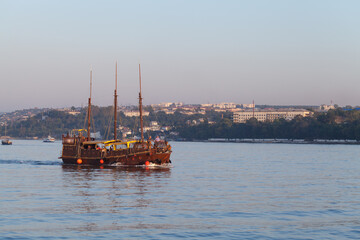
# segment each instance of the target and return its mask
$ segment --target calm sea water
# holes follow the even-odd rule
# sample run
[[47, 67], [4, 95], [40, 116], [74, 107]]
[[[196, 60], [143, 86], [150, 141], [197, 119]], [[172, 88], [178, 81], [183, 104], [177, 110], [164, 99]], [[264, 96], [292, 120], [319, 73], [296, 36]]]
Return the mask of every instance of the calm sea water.
[[14, 146], [0, 146], [0, 239], [171, 239], [179, 238], [202, 239], [360, 239], [360, 146], [340, 145], [239, 144], [233, 143], [195, 143], [173, 142], [172, 168], [123, 168], [119, 167], [99, 168], [72, 166], [63, 166], [58, 158], [61, 150], [61, 143], [44, 143], [40, 141], [28, 141], [14, 140]]

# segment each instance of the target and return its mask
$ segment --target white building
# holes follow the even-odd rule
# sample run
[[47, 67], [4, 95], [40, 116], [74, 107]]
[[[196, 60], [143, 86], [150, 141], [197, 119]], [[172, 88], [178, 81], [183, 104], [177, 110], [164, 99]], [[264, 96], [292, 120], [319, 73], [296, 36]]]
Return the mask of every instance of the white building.
[[236, 108], [236, 104], [234, 103], [221, 103], [219, 104], [215, 104], [215, 107], [225, 109]]
[[68, 114], [76, 116], [75, 115], [81, 114], [80, 113], [82, 112], [76, 111], [69, 111]]
[[319, 107], [320, 111], [327, 111], [333, 109], [335, 109], [334, 105], [327, 105], [323, 104]]
[[165, 114], [173, 114], [176, 112], [172, 110], [163, 109], [165, 110], [161, 110], [165, 112]]
[[160, 125], [159, 127], [158, 122], [154, 121], [151, 121], [150, 124], [150, 130], [153, 131], [159, 131], [160, 129]]
[[255, 104], [241, 104], [243, 108], [255, 108]]
[[[140, 115], [139, 111], [123, 111], [124, 115], [128, 117], [139, 117]], [[149, 112], [145, 111], [144, 110], [142, 115], [144, 116], [148, 116], [149, 114]]]
[[181, 102], [176, 103], [170, 102], [163, 102], [165, 103], [155, 104], [151, 104], [152, 107], [156, 107], [165, 108], [171, 107], [173, 105], [176, 107], [183, 106], [183, 103]]
[[213, 107], [213, 104], [208, 104], [210, 103], [206, 104], [201, 104], [201, 107], [205, 107], [205, 108], [209, 107]]
[[235, 103], [227, 103], [223, 102], [225, 103], [213, 104], [201, 104], [201, 107], [210, 108], [208, 107], [218, 108], [225, 109], [229, 109], [236, 108], [237, 104]]
[[306, 110], [302, 109], [281, 109], [277, 110], [265, 110], [261, 111], [257, 110], [253, 112], [254, 111], [248, 111], [234, 112], [233, 115], [233, 122], [236, 123], [244, 123], [251, 118], [255, 118], [259, 121], [263, 122], [265, 121], [269, 121], [271, 122], [277, 119], [283, 118], [287, 120], [291, 120], [295, 118], [298, 115], [305, 117], [309, 116], [310, 112]]

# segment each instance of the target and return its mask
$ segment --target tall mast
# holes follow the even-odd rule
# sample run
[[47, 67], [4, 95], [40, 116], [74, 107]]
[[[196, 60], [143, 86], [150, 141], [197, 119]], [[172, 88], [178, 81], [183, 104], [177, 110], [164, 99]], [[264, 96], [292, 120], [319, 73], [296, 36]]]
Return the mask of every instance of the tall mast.
[[140, 85], [139, 100], [139, 107], [140, 119], [141, 135], [141, 139], [142, 143], [144, 141], [143, 126], [142, 108], [142, 103], [141, 86], [141, 74], [140, 63], [139, 65], [139, 81]]
[[91, 119], [90, 121], [91, 117], [91, 104], [92, 88], [92, 69], [90, 69], [90, 96], [88, 100], [88, 118], [87, 135], [87, 139], [89, 142], [91, 138], [90, 137], [90, 125]]
[[114, 140], [118, 139], [117, 138], [117, 62], [116, 60], [115, 82], [114, 99]]

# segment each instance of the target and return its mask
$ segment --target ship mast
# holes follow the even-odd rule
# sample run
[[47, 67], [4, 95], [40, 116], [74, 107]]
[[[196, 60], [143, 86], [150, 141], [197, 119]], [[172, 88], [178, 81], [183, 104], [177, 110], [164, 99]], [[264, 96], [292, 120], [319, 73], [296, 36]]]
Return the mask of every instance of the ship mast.
[[91, 113], [91, 104], [92, 88], [92, 69], [90, 69], [90, 96], [88, 100], [88, 117], [87, 134], [87, 140], [89, 141], [91, 140], [90, 135], [90, 129], [91, 115], [90, 117]]
[[116, 60], [116, 65], [115, 78], [115, 82], [114, 99], [114, 140], [118, 139], [117, 138], [117, 62]]
[[140, 63], [139, 65], [139, 81], [140, 85], [139, 100], [139, 107], [140, 119], [141, 135], [141, 142], [143, 142], [144, 141], [143, 126], [142, 108], [142, 103], [141, 86], [141, 74]]

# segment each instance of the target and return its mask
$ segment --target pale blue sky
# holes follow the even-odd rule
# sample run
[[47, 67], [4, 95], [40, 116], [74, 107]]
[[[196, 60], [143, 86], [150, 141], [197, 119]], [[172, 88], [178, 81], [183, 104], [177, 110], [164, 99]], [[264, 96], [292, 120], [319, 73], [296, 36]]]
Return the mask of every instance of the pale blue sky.
[[118, 60], [119, 104], [136, 104], [138, 88], [138, 62], [142, 65], [144, 104], [166, 102], [205, 103], [231, 102], [249, 103], [254, 99], [257, 104], [286, 104], [309, 105], [330, 104], [331, 100], [340, 105], [360, 105], [360, 26], [360, 1], [304, 0], [293, 1], [289, 0], [215, 1], [206, 0], [132, 1], [96, 1], [0, 0], [0, 112], [33, 107], [60, 107], [85, 105], [88, 97], [89, 67], [93, 67], [93, 104], [104, 106], [112, 104], [115, 61]]

